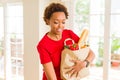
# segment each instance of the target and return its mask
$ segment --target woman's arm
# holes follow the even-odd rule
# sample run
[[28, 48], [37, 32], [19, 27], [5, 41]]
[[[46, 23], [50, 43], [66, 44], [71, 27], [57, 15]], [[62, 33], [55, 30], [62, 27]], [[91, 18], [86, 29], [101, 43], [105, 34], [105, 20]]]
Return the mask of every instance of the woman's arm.
[[50, 63], [43, 64], [43, 67], [48, 80], [57, 80], [57, 79], [54, 68], [52, 62], [48, 62]]
[[71, 63], [72, 61], [75, 65], [71, 67], [66, 68], [70, 70], [69, 71], [65, 73], [70, 74], [72, 74], [70, 76], [76, 75], [76, 78], [78, 76], [78, 72], [83, 68], [88, 66], [88, 64], [89, 64], [93, 61], [95, 56], [94, 52], [90, 49], [89, 53], [87, 57], [84, 61], [76, 60], [71, 60]]
[[86, 59], [90, 64], [93, 60], [94, 60], [95, 56], [94, 52], [90, 49], [89, 53]]
[[94, 52], [90, 49], [89, 53], [86, 59], [85, 58], [86, 66], [86, 67], [94, 60], [95, 56]]

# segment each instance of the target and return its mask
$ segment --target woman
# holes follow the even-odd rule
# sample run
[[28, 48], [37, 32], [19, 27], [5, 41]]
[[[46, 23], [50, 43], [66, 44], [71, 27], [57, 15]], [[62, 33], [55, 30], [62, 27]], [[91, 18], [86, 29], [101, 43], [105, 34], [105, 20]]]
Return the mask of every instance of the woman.
[[[39, 43], [38, 43], [37, 47], [40, 57], [41, 64], [42, 64], [44, 69], [43, 69], [44, 71], [43, 76], [43, 80], [63, 80], [60, 77], [60, 68], [61, 54], [62, 49], [63, 51], [64, 45], [64, 40], [68, 38], [72, 38], [76, 43], [78, 42], [79, 38], [74, 32], [70, 30], [64, 29], [65, 27], [65, 23], [67, 18], [68, 20], [68, 15], [67, 8], [63, 5], [59, 3], [52, 3], [46, 7], [44, 14], [44, 20], [46, 24], [50, 26], [50, 31], [46, 33]], [[70, 75], [76, 74], [76, 76], [78, 72], [87, 65], [93, 61], [94, 57], [94, 54], [91, 49], [89, 53], [89, 54], [85, 61], [71, 61], [75, 63], [75, 65], [71, 67], [71, 69], [68, 73], [72, 74]]]

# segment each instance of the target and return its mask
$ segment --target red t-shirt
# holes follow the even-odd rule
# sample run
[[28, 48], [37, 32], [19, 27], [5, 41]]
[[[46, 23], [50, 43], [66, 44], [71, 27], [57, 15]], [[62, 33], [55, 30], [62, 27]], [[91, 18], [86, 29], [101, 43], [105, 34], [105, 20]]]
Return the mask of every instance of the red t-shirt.
[[[61, 53], [62, 49], [63, 51], [64, 45], [64, 40], [68, 38], [72, 38], [75, 42], [78, 42], [79, 38], [74, 32], [73, 34], [73, 31], [65, 29], [62, 33], [62, 39], [58, 41], [55, 41], [51, 39], [47, 36], [47, 32], [46, 34], [41, 40], [38, 44], [37, 47], [37, 49], [39, 53], [41, 64], [46, 64], [44, 63], [52, 62], [54, 67], [57, 78], [57, 80], [61, 80], [60, 75], [60, 67]], [[47, 80], [45, 73], [43, 73], [43, 80]]]

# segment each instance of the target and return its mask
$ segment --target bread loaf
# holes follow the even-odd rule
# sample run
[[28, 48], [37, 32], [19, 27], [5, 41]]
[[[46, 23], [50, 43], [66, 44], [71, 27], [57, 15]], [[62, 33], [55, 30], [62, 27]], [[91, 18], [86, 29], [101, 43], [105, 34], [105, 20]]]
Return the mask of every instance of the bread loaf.
[[82, 45], [83, 47], [84, 41], [85, 43], [88, 36], [89, 31], [87, 30], [89, 29], [85, 28], [82, 30], [82, 32], [80, 36], [80, 40], [78, 42], [79, 47], [81, 48]]

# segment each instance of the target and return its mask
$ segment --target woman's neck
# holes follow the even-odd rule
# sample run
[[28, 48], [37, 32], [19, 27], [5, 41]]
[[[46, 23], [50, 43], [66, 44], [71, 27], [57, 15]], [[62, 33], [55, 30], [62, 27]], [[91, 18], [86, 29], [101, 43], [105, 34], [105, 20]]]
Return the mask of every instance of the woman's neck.
[[61, 39], [62, 37], [62, 35], [60, 34], [57, 35], [57, 34], [50, 32], [46, 35], [53, 40], [57, 41]]

